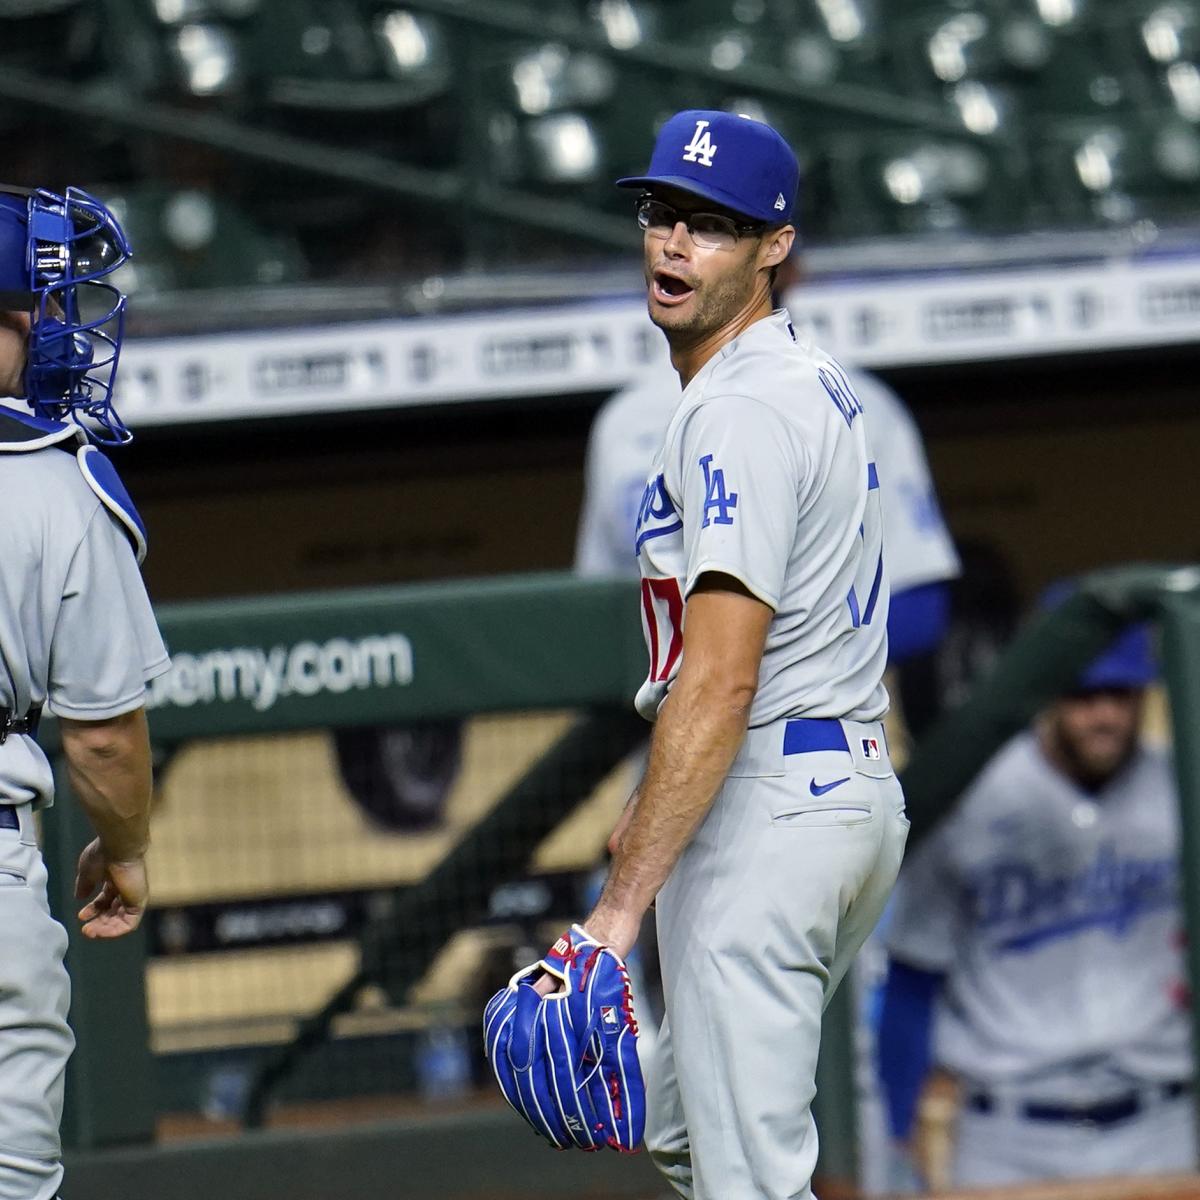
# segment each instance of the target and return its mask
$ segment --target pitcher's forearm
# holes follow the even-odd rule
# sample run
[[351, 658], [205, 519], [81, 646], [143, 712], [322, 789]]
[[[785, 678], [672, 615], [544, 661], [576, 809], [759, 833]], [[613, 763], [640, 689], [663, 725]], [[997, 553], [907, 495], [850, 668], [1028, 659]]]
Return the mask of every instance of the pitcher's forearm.
[[61, 719], [63, 748], [74, 793], [83, 807], [109, 861], [129, 861], [143, 856], [149, 843], [149, 820], [152, 780], [150, 748], [144, 709], [140, 709], [105, 721], [87, 722]]
[[596, 937], [601, 934], [591, 927], [619, 927], [624, 934], [633, 921], [639, 922], [710, 807], [744, 738], [753, 690], [723, 689], [719, 684], [687, 680], [682, 676], [659, 712], [652, 741], [649, 762], [627, 827], [615, 851], [608, 881], [587, 926]]

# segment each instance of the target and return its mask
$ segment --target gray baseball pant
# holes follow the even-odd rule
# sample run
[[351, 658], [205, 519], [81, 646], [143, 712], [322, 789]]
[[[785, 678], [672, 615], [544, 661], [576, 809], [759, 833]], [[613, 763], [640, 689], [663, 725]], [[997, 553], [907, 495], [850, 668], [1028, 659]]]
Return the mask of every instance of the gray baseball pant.
[[650, 1078], [647, 1143], [652, 1159], [684, 1200], [810, 1200], [818, 1137], [811, 1110], [823, 1009], [881, 913], [896, 878], [908, 832], [901, 789], [890, 765], [881, 725], [842, 721], [847, 749], [783, 754], [783, 721], [751, 731], [716, 800], [658, 897], [656, 907], [666, 1015]]
[[38, 846], [31, 804], [16, 807], [20, 829], [0, 828], [0, 1200], [53, 1200], [63, 1177], [59, 1128], [62, 1114], [64, 1072], [75, 1040], [66, 1020], [71, 989], [64, 965], [67, 933], [51, 916], [47, 898], [47, 874]]

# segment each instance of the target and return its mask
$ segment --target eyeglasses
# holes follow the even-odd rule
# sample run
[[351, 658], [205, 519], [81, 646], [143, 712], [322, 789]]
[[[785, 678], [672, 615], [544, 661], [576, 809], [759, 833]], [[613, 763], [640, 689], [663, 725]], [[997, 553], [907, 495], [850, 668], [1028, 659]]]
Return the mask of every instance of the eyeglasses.
[[636, 211], [639, 226], [653, 238], [668, 239], [678, 222], [684, 222], [692, 241], [699, 247], [723, 250], [732, 250], [741, 236], [761, 233], [767, 227], [763, 222], [740, 224], [729, 217], [715, 213], [697, 212], [682, 212], [650, 196], [643, 196], [638, 201]]

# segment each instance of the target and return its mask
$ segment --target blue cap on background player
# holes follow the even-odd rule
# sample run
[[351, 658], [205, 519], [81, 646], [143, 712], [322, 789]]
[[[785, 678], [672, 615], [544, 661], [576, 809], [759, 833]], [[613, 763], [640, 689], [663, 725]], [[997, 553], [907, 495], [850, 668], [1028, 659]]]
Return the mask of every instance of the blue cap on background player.
[[1097, 690], [1109, 688], [1140, 688], [1150, 685], [1158, 677], [1150, 630], [1143, 623], [1127, 629], [1108, 650], [1091, 664], [1082, 675], [1078, 685], [1081, 690]]
[[749, 218], [773, 224], [790, 223], [798, 191], [800, 172], [796, 156], [781, 135], [764, 122], [718, 110], [686, 110], [671, 117], [661, 128], [646, 175], [617, 179], [617, 187], [646, 187], [656, 184], [671, 186], [706, 199]]
[[[1081, 675], [1076, 686], [1080, 691], [1147, 687], [1153, 683], [1158, 675], [1156, 659], [1150, 629], [1146, 624], [1136, 624], [1125, 630], [1104, 653], [1091, 663]], [[1039, 607], [1043, 609], [1055, 608], [1078, 589], [1075, 581], [1065, 580], [1050, 585], [1039, 599]]]

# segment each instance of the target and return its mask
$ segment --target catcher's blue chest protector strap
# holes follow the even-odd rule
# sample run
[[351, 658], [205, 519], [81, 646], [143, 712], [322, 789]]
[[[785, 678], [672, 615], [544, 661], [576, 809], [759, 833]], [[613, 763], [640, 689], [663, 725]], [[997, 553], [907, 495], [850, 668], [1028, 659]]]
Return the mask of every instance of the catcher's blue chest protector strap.
[[115, 468], [101, 451], [86, 441], [86, 436], [77, 425], [46, 419], [0, 406], [0, 453], [28, 453], [54, 445], [69, 451], [74, 449], [77, 463], [88, 485], [127, 533], [139, 564], [143, 562], [147, 549], [147, 538], [145, 526]]
[[0, 405], [0, 453], [24, 453], [72, 441], [79, 445], [87, 440], [83, 431], [75, 425], [38, 417], [29, 412], [22, 412]]
[[104, 505], [120, 522], [130, 538], [139, 565], [143, 562], [147, 551], [147, 539], [146, 528], [112, 462], [96, 447], [89, 444], [80, 447], [76, 453], [77, 461], [86, 481]]

